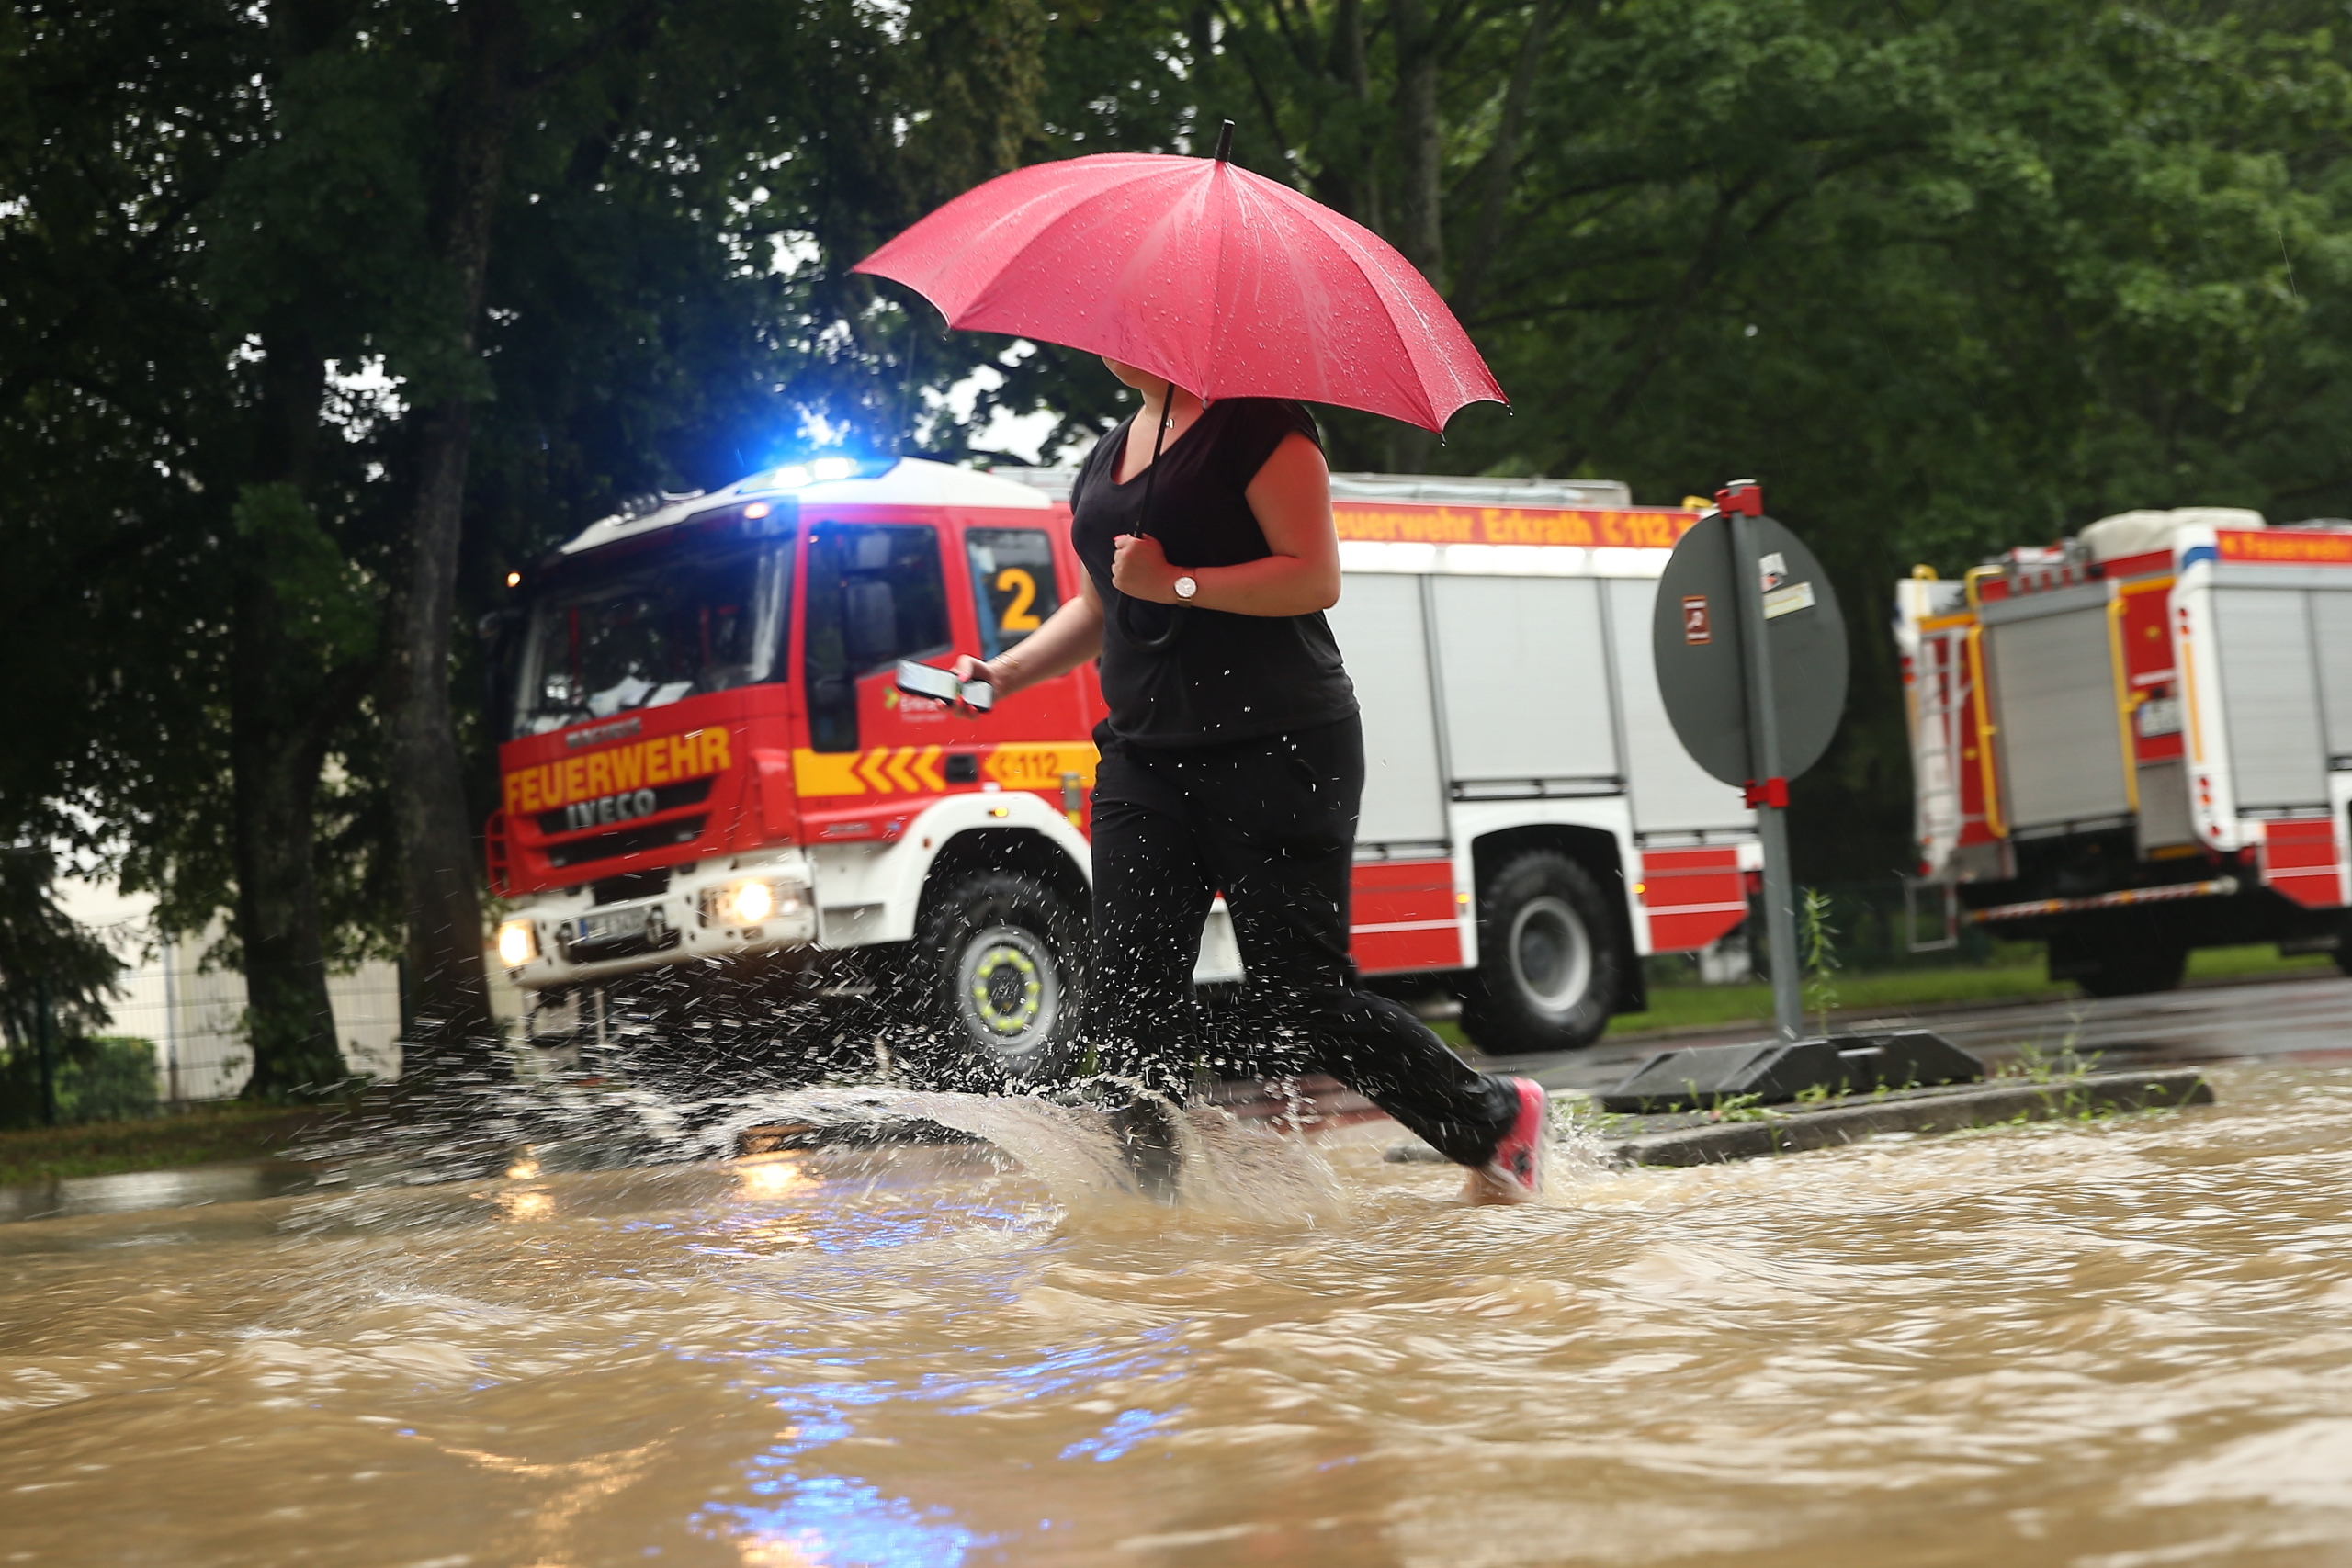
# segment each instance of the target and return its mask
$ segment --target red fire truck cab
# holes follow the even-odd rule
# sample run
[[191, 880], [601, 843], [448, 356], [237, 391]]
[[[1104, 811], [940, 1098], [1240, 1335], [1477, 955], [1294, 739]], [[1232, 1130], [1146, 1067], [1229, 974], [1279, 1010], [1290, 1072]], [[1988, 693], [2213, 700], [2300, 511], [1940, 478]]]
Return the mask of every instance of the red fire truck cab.
[[[879, 468], [797, 466], [595, 523], [527, 575], [498, 640], [501, 804], [486, 829], [490, 881], [506, 905], [495, 955], [527, 998], [525, 1036], [538, 1047], [662, 1049], [730, 1031], [789, 1058], [833, 997], [888, 1003], [956, 1059], [1015, 1082], [1056, 1072], [1069, 1061], [1087, 964], [1088, 813], [1102, 699], [1091, 667], [1013, 695], [976, 719], [895, 690], [895, 662], [1011, 647], [1078, 589], [1063, 472], [1003, 477], [907, 458]], [[1742, 920], [1757, 853], [1750, 813], [1684, 757], [1666, 724], [1649, 666], [1648, 608], [1658, 570], [1690, 513], [1631, 507], [1614, 484], [1346, 478], [1334, 483], [1348, 578], [1333, 623], [1360, 689], [1371, 765], [1355, 881], [1353, 948], [1366, 974], [1462, 994], [1467, 1029], [1494, 1050], [1577, 1046], [1597, 1036], [1611, 1011], [1643, 1004], [1640, 954], [1703, 946]], [[1204, 929], [1196, 980], [1216, 985], [1247, 977], [1220, 905]]]

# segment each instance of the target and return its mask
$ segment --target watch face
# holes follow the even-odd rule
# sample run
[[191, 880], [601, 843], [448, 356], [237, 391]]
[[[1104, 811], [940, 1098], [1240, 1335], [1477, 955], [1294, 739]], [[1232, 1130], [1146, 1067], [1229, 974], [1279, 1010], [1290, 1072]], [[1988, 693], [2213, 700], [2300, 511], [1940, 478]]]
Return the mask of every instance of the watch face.
[[1179, 577], [1173, 586], [1176, 593], [1181, 600], [1191, 600], [1197, 593], [1197, 583], [1195, 579], [1189, 575]]

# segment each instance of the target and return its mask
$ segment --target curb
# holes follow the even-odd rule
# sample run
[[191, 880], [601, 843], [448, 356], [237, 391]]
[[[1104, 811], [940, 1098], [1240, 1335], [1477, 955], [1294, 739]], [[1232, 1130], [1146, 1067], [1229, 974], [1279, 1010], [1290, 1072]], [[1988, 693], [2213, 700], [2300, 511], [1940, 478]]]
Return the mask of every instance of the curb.
[[2096, 1075], [2059, 1082], [1961, 1086], [1878, 1100], [1769, 1113], [1758, 1120], [1709, 1123], [1613, 1138], [1609, 1162], [1622, 1166], [1688, 1167], [1842, 1145], [1887, 1133], [1937, 1134], [2013, 1122], [2061, 1120], [2099, 1112], [2120, 1113], [2213, 1103], [2215, 1097], [2200, 1068], [2190, 1067]]

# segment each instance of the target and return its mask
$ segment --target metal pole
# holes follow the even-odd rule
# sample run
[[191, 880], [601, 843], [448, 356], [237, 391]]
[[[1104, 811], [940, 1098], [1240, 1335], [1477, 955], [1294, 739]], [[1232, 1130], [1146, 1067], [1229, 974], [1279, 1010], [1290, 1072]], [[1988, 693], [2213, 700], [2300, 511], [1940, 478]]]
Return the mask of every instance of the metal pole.
[[179, 1013], [175, 969], [177, 955], [175, 940], [166, 935], [162, 942], [164, 990], [164, 1029], [167, 1077], [167, 1101], [175, 1111], [182, 1108]]
[[1803, 1037], [1802, 997], [1785, 808], [1786, 784], [1782, 774], [1770, 652], [1766, 632], [1761, 570], [1753, 518], [1744, 512], [1730, 512], [1734, 578], [1747, 682], [1747, 714], [1754, 782], [1751, 785], [1763, 855], [1763, 888], [1777, 1029], [1785, 1041]]
[[38, 1059], [43, 1125], [54, 1126], [57, 1122], [52, 1017], [48, 981], [45, 975], [35, 977], [36, 1025]]

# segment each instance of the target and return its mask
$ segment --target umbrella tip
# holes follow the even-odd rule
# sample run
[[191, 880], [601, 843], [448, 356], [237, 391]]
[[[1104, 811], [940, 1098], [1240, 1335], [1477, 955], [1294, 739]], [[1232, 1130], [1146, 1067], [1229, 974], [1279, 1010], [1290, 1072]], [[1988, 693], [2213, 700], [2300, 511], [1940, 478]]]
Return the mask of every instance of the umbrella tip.
[[1228, 162], [1235, 126], [1235, 121], [1227, 119], [1223, 121], [1215, 148], [1215, 160], [1221, 164]]

